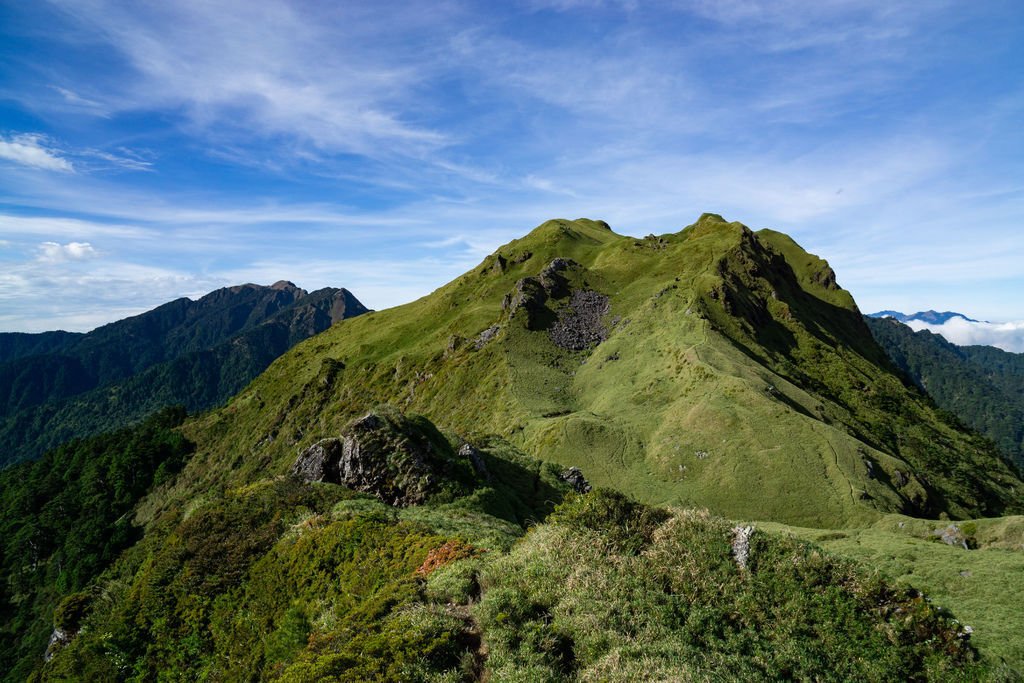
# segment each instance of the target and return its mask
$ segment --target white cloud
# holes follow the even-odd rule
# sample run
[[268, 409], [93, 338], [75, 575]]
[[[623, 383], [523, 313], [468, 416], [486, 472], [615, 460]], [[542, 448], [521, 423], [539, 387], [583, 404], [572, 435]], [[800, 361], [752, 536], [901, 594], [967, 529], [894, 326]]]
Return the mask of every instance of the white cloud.
[[997, 347], [1006, 351], [1018, 353], [1024, 352], [1024, 321], [1015, 321], [999, 323], [983, 322], [972, 322], [959, 317], [952, 318], [942, 325], [933, 325], [918, 321], [910, 321], [906, 324], [916, 331], [927, 330], [944, 337], [948, 341], [959, 346], [978, 345], [985, 345]]
[[[140, 313], [182, 296], [192, 296], [234, 283], [218, 277], [155, 266], [142, 265], [125, 260], [108, 258], [100, 259], [89, 258], [90, 250], [80, 245], [56, 245], [43, 245], [63, 259], [58, 267], [45, 258], [46, 251], [41, 252], [40, 257], [19, 263], [7, 264], [0, 271], [0, 331], [39, 332], [50, 330], [88, 331], [102, 324]], [[81, 254], [86, 258], [74, 259], [70, 254]]]
[[44, 136], [36, 134], [18, 134], [8, 139], [0, 139], [0, 159], [5, 159], [21, 165], [44, 170], [70, 172], [74, 170], [71, 162], [59, 155], [57, 151], [47, 145], [48, 139]]
[[78, 154], [88, 161], [86, 171], [115, 170], [142, 171], [153, 171], [153, 162], [128, 149], [121, 148], [119, 154], [93, 149], [83, 150]]
[[48, 241], [39, 245], [40, 260], [51, 263], [67, 261], [80, 261], [93, 258], [99, 255], [93, 246], [87, 242], [71, 242], [64, 244]]

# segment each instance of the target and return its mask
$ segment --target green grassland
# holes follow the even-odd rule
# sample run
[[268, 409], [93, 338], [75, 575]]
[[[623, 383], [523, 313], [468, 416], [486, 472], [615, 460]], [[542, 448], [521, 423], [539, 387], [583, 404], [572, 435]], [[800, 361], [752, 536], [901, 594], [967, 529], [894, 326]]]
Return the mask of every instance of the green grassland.
[[1019, 667], [1024, 660], [1024, 632], [1021, 628], [1021, 616], [1024, 612], [1024, 518], [1019, 516], [964, 521], [957, 524], [966, 534], [973, 548], [969, 550], [941, 543], [934, 532], [948, 526], [949, 522], [937, 522], [890, 515], [868, 527], [835, 531], [801, 528], [769, 523], [758, 524], [764, 529], [787, 534], [812, 542], [833, 553], [857, 560], [865, 566], [875, 568], [900, 584], [911, 585], [921, 590], [936, 604], [951, 608], [959, 619], [973, 627], [972, 641], [994, 658], [1001, 658]]
[[[737, 560], [733, 524], [704, 510], [650, 508], [606, 488], [565, 498], [566, 490], [543, 465], [500, 445], [486, 453], [490, 476], [468, 496], [399, 510], [335, 484], [302, 484], [286, 477], [258, 481], [191, 507], [152, 531], [88, 588], [65, 599], [56, 614], [56, 625], [76, 634], [45, 666], [38, 661], [30, 680], [130, 680], [431, 681], [626, 681], [654, 676], [674, 680], [980, 680], [1014, 673], [986, 652], [976, 650], [953, 615], [873, 571], [783, 535], [754, 530], [744, 565]], [[511, 520], [524, 512], [540, 523], [521, 525]]]

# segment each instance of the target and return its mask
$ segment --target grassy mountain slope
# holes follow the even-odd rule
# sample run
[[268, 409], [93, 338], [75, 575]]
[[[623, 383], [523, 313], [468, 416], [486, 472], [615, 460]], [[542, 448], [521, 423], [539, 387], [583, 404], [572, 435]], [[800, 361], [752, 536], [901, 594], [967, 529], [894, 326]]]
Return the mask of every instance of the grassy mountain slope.
[[950, 343], [940, 336], [925, 330], [915, 332], [907, 326], [890, 319], [866, 318], [866, 322], [878, 342], [890, 357], [893, 363], [931, 396], [940, 407], [954, 414], [967, 425], [992, 439], [1004, 455], [1019, 467], [1024, 467], [1024, 354], [1010, 353], [994, 347], [978, 346], [961, 347]]
[[[998, 664], [979, 655], [957, 621], [914, 590], [892, 586], [876, 574], [807, 545], [757, 530], [742, 532], [705, 511], [654, 509], [607, 489], [567, 497], [545, 524], [538, 524], [567, 493], [554, 468], [527, 457], [499, 439], [481, 442], [474, 461], [423, 419], [385, 411], [373, 415], [385, 441], [363, 440], [360, 447], [410, 438], [431, 444], [432, 455], [448, 463], [449, 475], [423, 504], [398, 508], [338, 485], [275, 477], [177, 504], [150, 525], [146, 536], [88, 588], [65, 598], [54, 620], [66, 643], [51, 648], [51, 661], [29, 660], [33, 680], [71, 680], [492, 681], [632, 680], [659, 675], [675, 679], [812, 680], [979, 680]], [[358, 434], [363, 418], [343, 430]]]
[[107, 325], [85, 335], [0, 335], [0, 341], [10, 336], [11, 353], [46, 347], [55, 338], [64, 341], [48, 353], [18, 357], [0, 365], [0, 424], [0, 465], [38, 457], [42, 452], [75, 437], [83, 437], [129, 424], [167, 405], [183, 405], [194, 411], [213, 407], [241, 389], [289, 347], [343, 319], [367, 310], [347, 291], [329, 288], [308, 294], [287, 282], [269, 287], [249, 285], [218, 290], [194, 302], [187, 299], [177, 300], [142, 315]]
[[835, 526], [870, 521], [887, 512], [965, 517], [1020, 510], [1019, 481], [986, 441], [947, 421], [918, 390], [905, 386], [869, 333], [849, 294], [838, 288], [829, 266], [775, 231], [755, 232], [709, 214], [679, 233], [638, 239], [617, 235], [600, 222], [555, 220], [504, 246], [464, 276], [411, 304], [346, 321], [287, 353], [226, 407], [191, 424], [187, 432], [200, 445], [197, 461], [180, 486], [201, 490], [214, 482], [243, 482], [262, 472], [285, 472], [298, 448], [336, 433], [345, 422], [376, 403], [393, 402], [462, 434], [498, 433], [524, 451], [566, 465], [579, 465], [593, 482], [625, 490], [648, 502], [706, 506], [734, 518], [765, 518], [812, 526]]
[[[898, 512], [961, 517], [1018, 510], [1022, 483], [984, 440], [945, 419], [924, 394], [903, 384], [827, 265], [779, 233], [760, 232], [708, 215], [679, 233], [633, 240], [595, 221], [549, 221], [436, 292], [406, 306], [352, 318], [291, 349], [224, 407], [188, 421], [180, 430], [196, 448], [179, 474], [154, 486], [132, 511], [145, 535], [81, 590], [62, 597], [52, 622], [60, 633], [48, 664], [28, 655], [15, 663], [36, 680], [433, 680], [635, 680], [640, 676], [701, 680], [997, 680], [1019, 664], [1016, 638], [995, 644], [1001, 631], [985, 618], [980, 655], [954, 615], [962, 600], [973, 618], [990, 593], [956, 591], [938, 569], [948, 546], [907, 534], [928, 568], [917, 575], [955, 608], [953, 615], [906, 585], [777, 532], [812, 534], [823, 543], [866, 539], [857, 553], [904, 576], [909, 556], [884, 555], [900, 534], [887, 526]], [[1020, 550], [985, 548], [969, 556], [978, 574], [1016, 567]], [[623, 489], [657, 508], [607, 489], [571, 496], [559, 472], [576, 464], [593, 483]], [[51, 557], [27, 558], [20, 545], [4, 576], [62, 571]], [[975, 521], [977, 544], [1014, 544], [1015, 530]], [[898, 517], [926, 538], [941, 522]], [[31, 632], [44, 635], [49, 615], [35, 611]], [[717, 515], [802, 526], [730, 523]], [[1015, 576], [999, 574], [996, 586], [1016, 591]]]
[[788, 534], [816, 544], [833, 553], [850, 558], [881, 571], [900, 585], [911, 585], [925, 592], [936, 605], [952, 608], [959, 620], [973, 628], [972, 642], [994, 658], [1004, 660], [1019, 668], [1024, 661], [1024, 632], [1021, 628], [1021, 616], [1024, 612], [1024, 516], [972, 520], [956, 523], [972, 546], [971, 550], [940, 542], [938, 536], [950, 523], [914, 519], [899, 515], [889, 515], [868, 527], [838, 531], [800, 528], [768, 523], [759, 525], [767, 531]]

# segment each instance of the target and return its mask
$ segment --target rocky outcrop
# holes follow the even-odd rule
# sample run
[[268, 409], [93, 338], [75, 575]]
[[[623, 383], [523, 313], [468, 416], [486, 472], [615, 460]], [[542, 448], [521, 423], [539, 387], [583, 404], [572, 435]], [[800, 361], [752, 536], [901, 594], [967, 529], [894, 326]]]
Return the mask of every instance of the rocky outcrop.
[[[505, 296], [502, 307], [511, 318], [521, 311], [526, 312], [528, 330], [547, 330], [551, 339], [557, 346], [569, 350], [583, 350], [607, 339], [608, 331], [603, 319], [609, 312], [609, 298], [605, 295], [589, 289], [575, 288], [567, 275], [572, 271], [582, 271], [582, 266], [571, 259], [555, 258], [541, 270], [537, 276], [523, 278], [517, 281], [513, 291]], [[550, 300], [563, 300], [570, 296], [569, 301], [559, 309], [548, 305]]]
[[933, 531], [934, 535], [945, 544], [969, 550], [970, 546], [968, 535], [956, 524], [951, 524], [944, 528]]
[[69, 644], [76, 634], [60, 628], [55, 628], [51, 636], [44, 654], [44, 662], [50, 662], [56, 654], [67, 645]]
[[540, 329], [538, 323], [543, 321], [545, 310], [545, 305], [549, 299], [557, 299], [566, 297], [571, 291], [569, 282], [564, 273], [569, 270], [582, 268], [579, 264], [568, 258], [554, 258], [537, 276], [522, 278], [517, 282], [513, 291], [504, 297], [502, 307], [511, 317], [523, 309], [527, 312], [531, 329]]
[[559, 479], [565, 482], [574, 490], [579, 493], [587, 493], [591, 491], [592, 487], [584, 477], [581, 470], [577, 467], [573, 466], [562, 471], [559, 475]]
[[610, 310], [609, 300], [607, 296], [593, 290], [577, 290], [573, 292], [568, 306], [560, 312], [558, 319], [549, 332], [550, 338], [557, 346], [569, 350], [583, 350], [604, 341], [608, 335], [608, 330], [604, 323], [604, 318]]
[[500, 325], [494, 325], [482, 331], [474, 341], [474, 348], [478, 350], [482, 349], [485, 345], [497, 336], [501, 329]]
[[304, 481], [340, 484], [354, 490], [371, 494], [392, 505], [400, 507], [420, 504], [444, 485], [453, 483], [444, 477], [452, 462], [452, 454], [440, 453], [441, 447], [435, 444], [420, 426], [399, 416], [372, 412], [352, 422], [340, 436], [321, 440], [300, 453], [291, 470], [292, 475]]
[[487, 481], [491, 481], [492, 477], [486, 466], [483, 453], [473, 445], [466, 443], [459, 448], [458, 455], [469, 460], [475, 472]]
[[738, 525], [732, 529], [733, 535], [731, 546], [734, 559], [737, 565], [742, 571], [746, 571], [748, 567], [750, 544], [750, 540], [755, 528], [749, 525]]

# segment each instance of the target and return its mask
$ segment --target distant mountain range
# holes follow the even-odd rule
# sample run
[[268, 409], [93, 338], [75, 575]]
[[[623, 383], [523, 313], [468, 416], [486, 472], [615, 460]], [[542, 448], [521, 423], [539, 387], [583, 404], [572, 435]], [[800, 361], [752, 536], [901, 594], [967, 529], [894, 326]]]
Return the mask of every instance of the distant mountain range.
[[874, 336], [896, 366], [932, 397], [940, 407], [954, 414], [969, 426], [992, 439], [1007, 458], [1024, 468], [1024, 354], [1007, 352], [991, 346], [958, 346], [928, 330], [916, 331], [896, 320], [865, 317]]
[[972, 319], [961, 313], [947, 311], [943, 312], [927, 311], [907, 315], [896, 311], [886, 310], [868, 315], [875, 319], [889, 318], [905, 324], [915, 331], [927, 330], [940, 335], [947, 341], [960, 347], [977, 346], [994, 347], [1007, 352], [1016, 353], [1024, 353], [1024, 321], [989, 322]]
[[129, 424], [162, 407], [179, 404], [194, 412], [216, 406], [238, 391], [293, 345], [328, 328], [334, 322], [367, 312], [366, 308], [346, 289], [326, 288], [311, 293], [283, 280], [270, 286], [248, 284], [219, 289], [197, 300], [181, 298], [139, 315], [105, 325], [89, 333], [49, 332], [37, 334], [1, 333], [0, 343], [0, 466], [40, 456], [44, 450], [74, 438]]
[[968, 317], [961, 313], [948, 311], [940, 312], [931, 310], [909, 314], [891, 310], [885, 310], [874, 313], [867, 314], [867, 317], [874, 318], [893, 318], [900, 322], [905, 323], [912, 321], [920, 321], [928, 324], [937, 325], [941, 325], [953, 318], [961, 318], [969, 322], [982, 322]]

